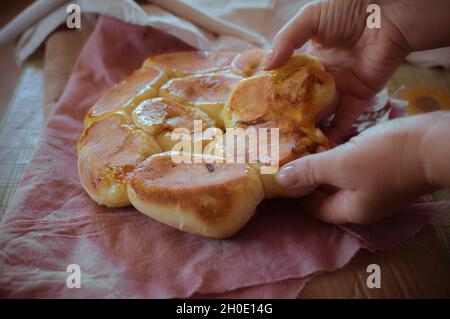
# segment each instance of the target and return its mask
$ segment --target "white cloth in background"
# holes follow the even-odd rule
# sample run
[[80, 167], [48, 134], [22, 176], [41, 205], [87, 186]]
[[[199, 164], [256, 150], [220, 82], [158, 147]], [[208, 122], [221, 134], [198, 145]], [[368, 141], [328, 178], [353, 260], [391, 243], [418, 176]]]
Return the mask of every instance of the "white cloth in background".
[[[312, 0], [153, 0], [146, 3], [138, 4], [132, 0], [75, 0], [69, 2], [78, 4], [83, 14], [82, 25], [88, 16], [100, 14], [116, 18], [133, 24], [150, 26], [169, 33], [181, 39], [190, 45], [202, 50], [230, 50], [239, 51], [255, 47], [269, 47], [274, 34], [303, 6]], [[20, 64], [33, 53], [52, 31], [65, 22], [67, 14], [66, 9], [68, 2], [42, 19], [22, 34], [16, 48], [16, 59]], [[426, 67], [440, 66], [450, 69], [450, 48], [412, 53], [406, 60], [411, 63]]]
[[[285, 22], [310, 0], [216, 0], [212, 1], [204, 0], [191, 0], [187, 1], [177, 0], [156, 0], [139, 5], [131, 0], [76, 0], [71, 2], [79, 5], [83, 15], [101, 14], [139, 25], [147, 25], [167, 32], [181, 39], [190, 45], [203, 50], [232, 50], [239, 51], [254, 47], [269, 47], [273, 36]], [[38, 48], [48, 35], [67, 20], [66, 5], [63, 5], [42, 19], [22, 35], [17, 45], [16, 52], [17, 61], [21, 63]], [[83, 28], [84, 17], [81, 22]]]

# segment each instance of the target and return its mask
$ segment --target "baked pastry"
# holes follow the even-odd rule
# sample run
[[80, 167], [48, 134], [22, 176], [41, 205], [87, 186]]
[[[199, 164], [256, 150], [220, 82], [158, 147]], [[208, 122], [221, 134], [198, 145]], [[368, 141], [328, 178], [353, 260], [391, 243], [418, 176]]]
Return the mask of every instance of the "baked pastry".
[[[278, 128], [279, 132], [279, 165], [281, 166], [301, 156], [321, 151], [328, 147], [328, 141], [326, 137], [315, 125], [315, 117], [322, 109], [330, 104], [335, 94], [334, 80], [316, 58], [303, 55], [294, 56], [283, 66], [273, 71], [267, 72], [261, 72], [258, 67], [254, 68], [255, 62], [247, 57], [244, 52], [244, 57], [253, 67], [247, 69], [243, 63], [238, 64], [245, 74], [249, 74], [248, 69], [258, 73], [239, 82], [230, 95], [224, 111], [224, 124], [226, 128]], [[288, 191], [278, 186], [274, 178], [274, 174], [262, 174], [261, 176], [264, 186], [266, 197], [285, 196], [290, 196]], [[270, 159], [259, 159], [254, 167], [260, 169], [261, 165], [269, 165]]]
[[[149, 57], [139, 69], [107, 91], [93, 106], [85, 117], [85, 128], [78, 142], [78, 167], [81, 184], [92, 199], [98, 203], [110, 207], [133, 205], [137, 210], [159, 221], [184, 231], [213, 238], [225, 238], [233, 235], [247, 223], [263, 199], [278, 196], [290, 196], [289, 192], [278, 186], [274, 178], [275, 171], [266, 175], [263, 170], [275, 162], [280, 166], [298, 157], [329, 148], [327, 139], [315, 125], [315, 116], [332, 101], [335, 93], [334, 81], [317, 59], [304, 55], [293, 56], [284, 66], [272, 71], [261, 71], [261, 63], [265, 52], [259, 48], [238, 54], [231, 52], [181, 52]], [[240, 162], [229, 150], [224, 142], [231, 132], [230, 127], [244, 132], [277, 129], [278, 138], [270, 133], [265, 141], [259, 136], [256, 144], [247, 143], [244, 150], [245, 157], [255, 160]], [[264, 155], [259, 148], [264, 141], [267, 149]], [[237, 160], [230, 164], [229, 157]]]
[[263, 187], [257, 172], [245, 164], [214, 163], [214, 159], [207, 155], [199, 154], [194, 154], [200, 161], [196, 163], [186, 163], [174, 164], [170, 153], [163, 153], [148, 157], [143, 163], [138, 165], [128, 179], [128, 196], [133, 206], [143, 213], [155, 219], [184, 231], [214, 238], [225, 238], [232, 235], [247, 223], [258, 205], [264, 197]]

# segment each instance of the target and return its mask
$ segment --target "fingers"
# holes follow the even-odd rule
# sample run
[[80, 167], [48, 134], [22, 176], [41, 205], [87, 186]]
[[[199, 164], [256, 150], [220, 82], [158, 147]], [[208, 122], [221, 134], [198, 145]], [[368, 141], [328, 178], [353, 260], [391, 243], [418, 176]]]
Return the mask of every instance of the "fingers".
[[336, 174], [335, 169], [336, 166], [333, 159], [335, 151], [331, 150], [322, 153], [306, 156], [291, 162], [282, 167], [276, 176], [277, 182], [284, 187], [289, 187], [295, 195], [296, 191], [300, 194], [304, 193], [305, 188], [306, 189], [314, 188], [322, 184], [333, 184], [333, 179]]
[[265, 58], [263, 64], [263, 69], [268, 70], [276, 68], [280, 66], [286, 62], [292, 54], [294, 50], [300, 47], [310, 39], [313, 35], [318, 23], [318, 18], [320, 15], [320, 5], [313, 3], [312, 4], [305, 6], [278, 31], [273, 40], [272, 45], [272, 49]]
[[306, 212], [318, 219], [324, 222], [335, 224], [358, 223], [366, 223], [357, 216], [365, 216], [362, 214], [362, 207], [359, 203], [356, 196], [352, 191], [346, 190], [342, 190], [331, 194], [330, 195], [319, 191], [316, 191], [302, 199], [299, 203]]
[[352, 126], [368, 105], [368, 101], [353, 96], [347, 95], [342, 96], [338, 107], [334, 117], [329, 127], [324, 131], [328, 138], [334, 141], [338, 141], [345, 137], [347, 137], [351, 130]]
[[318, 190], [299, 200], [299, 204], [307, 213], [324, 222], [335, 224], [347, 224], [349, 223], [362, 225], [375, 223], [391, 215], [396, 210], [388, 207], [381, 207], [373, 203], [368, 202], [363, 193], [357, 190], [350, 190], [342, 189], [338, 191], [330, 194]]
[[282, 167], [276, 176], [277, 182], [281, 185], [288, 188], [290, 194], [299, 196], [304, 195], [305, 190], [310, 190], [322, 186], [299, 201], [304, 210], [321, 221], [336, 224], [354, 223], [359, 224], [364, 224], [376, 221], [377, 215], [372, 214], [373, 205], [368, 205], [367, 198], [361, 195], [363, 192], [345, 177], [351, 173], [347, 169], [353, 170], [353, 166], [349, 166], [348, 159], [355, 157], [352, 151], [355, 148], [350, 144], [343, 144], [331, 150], [324, 152], [303, 157], [289, 163]]

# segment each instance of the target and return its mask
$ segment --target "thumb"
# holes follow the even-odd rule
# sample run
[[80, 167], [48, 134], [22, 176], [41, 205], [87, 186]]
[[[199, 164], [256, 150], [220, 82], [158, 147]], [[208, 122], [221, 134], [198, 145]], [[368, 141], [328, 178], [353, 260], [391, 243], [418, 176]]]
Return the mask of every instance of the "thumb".
[[299, 195], [305, 188], [314, 188], [322, 184], [333, 184], [333, 179], [336, 174], [335, 154], [337, 152], [333, 149], [328, 151], [303, 157], [289, 163], [282, 167], [276, 176], [276, 180], [281, 185], [293, 189], [298, 189]]
[[313, 36], [319, 21], [321, 6], [317, 3], [312, 3], [305, 6], [278, 31], [273, 40], [272, 45], [272, 50], [268, 53], [263, 62], [263, 69], [268, 70], [276, 68], [285, 63], [292, 54], [294, 50], [302, 46]]

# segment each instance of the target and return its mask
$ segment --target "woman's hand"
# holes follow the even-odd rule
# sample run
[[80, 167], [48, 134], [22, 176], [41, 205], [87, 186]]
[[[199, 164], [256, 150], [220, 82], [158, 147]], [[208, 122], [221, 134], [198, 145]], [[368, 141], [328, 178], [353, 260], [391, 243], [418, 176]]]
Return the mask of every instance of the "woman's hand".
[[386, 16], [382, 14], [382, 27], [378, 29], [370, 29], [366, 26], [367, 8], [371, 1], [361, 0], [330, 0], [311, 3], [298, 12], [274, 37], [272, 50], [265, 59], [265, 68], [270, 69], [280, 66], [290, 57], [295, 49], [300, 47], [312, 37], [312, 42], [306, 53], [319, 57], [326, 68], [335, 78], [338, 95], [333, 106], [321, 114], [320, 120], [335, 112], [335, 116], [327, 133], [332, 140], [337, 140], [346, 135], [354, 122], [367, 106], [375, 94], [382, 88], [398, 66], [409, 52], [409, 48], [398, 29]]
[[[417, 197], [440, 187], [450, 187], [450, 113], [439, 112], [387, 122], [369, 129], [347, 143], [329, 151], [304, 157], [286, 165], [277, 175], [280, 184], [299, 190], [321, 186], [302, 200], [305, 210], [322, 220], [334, 223], [369, 223], [383, 218], [394, 212], [401, 206]], [[318, 57], [335, 78], [338, 93], [334, 105], [321, 114], [320, 120], [335, 112], [335, 116], [326, 134], [335, 141], [345, 136], [353, 123], [367, 106], [372, 98], [385, 84], [400, 63], [409, 52], [450, 45], [450, 30], [448, 23], [450, 8], [447, 0], [376, 0], [381, 8], [381, 29], [370, 29], [366, 26], [367, 6], [374, 1], [362, 0], [324, 0], [314, 2], [300, 10], [275, 36], [272, 50], [265, 59], [265, 69], [273, 69], [283, 64], [292, 54], [295, 49], [312, 40], [308, 52]]]
[[286, 187], [299, 190], [300, 194], [302, 189], [321, 186], [312, 193], [301, 200], [305, 210], [321, 220], [335, 224], [350, 223], [364, 224], [377, 221], [390, 215], [403, 205], [420, 196], [441, 187], [450, 187], [450, 149], [448, 141], [450, 137], [450, 112], [435, 112], [428, 114], [394, 120], [372, 127], [348, 142], [328, 151], [304, 157], [287, 164], [277, 174], [277, 181]]

